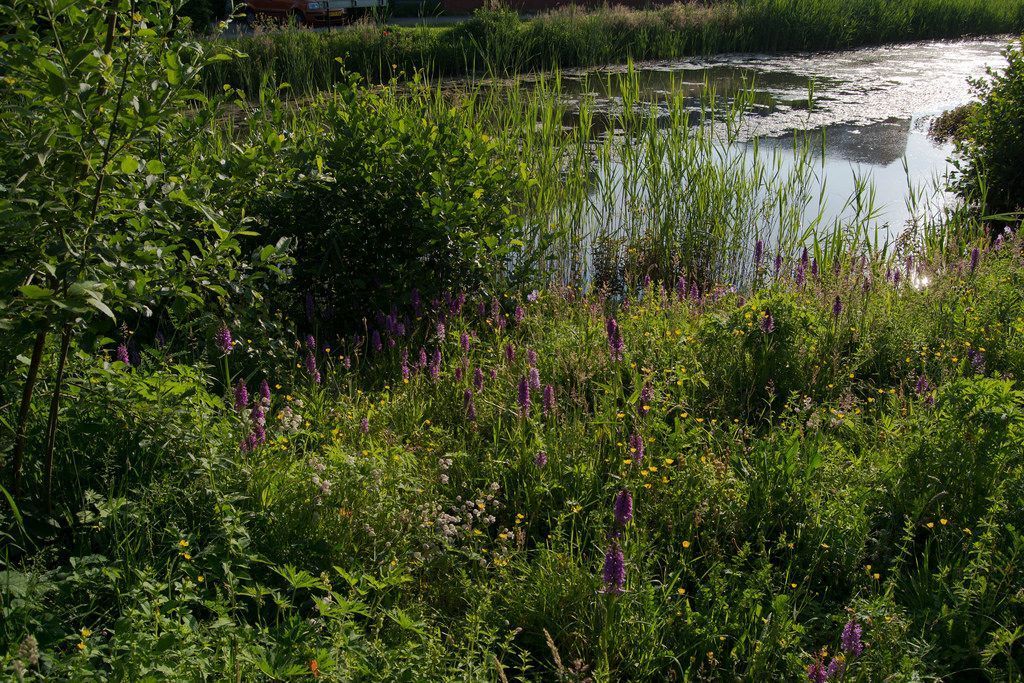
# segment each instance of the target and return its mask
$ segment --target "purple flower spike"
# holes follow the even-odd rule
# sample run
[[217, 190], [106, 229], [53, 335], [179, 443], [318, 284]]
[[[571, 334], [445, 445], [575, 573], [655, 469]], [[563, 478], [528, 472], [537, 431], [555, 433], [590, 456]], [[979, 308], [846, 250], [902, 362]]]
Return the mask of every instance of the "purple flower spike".
[[760, 239], [756, 241], [754, 248], [754, 263], [755, 267], [760, 268], [763, 257], [764, 251], [764, 242]]
[[516, 354], [514, 346], [510, 343], [505, 346], [504, 351], [506, 362], [511, 364], [515, 359]]
[[653, 400], [653, 389], [650, 383], [645, 383], [640, 394], [640, 400], [639, 411], [641, 415], [645, 415], [650, 411]]
[[271, 401], [271, 393], [270, 386], [267, 380], [263, 379], [260, 383], [258, 390], [261, 402], [265, 406], [269, 406]]
[[531, 349], [527, 351], [527, 359], [529, 367], [536, 367], [538, 358], [535, 350]]
[[541, 388], [541, 382], [539, 372], [536, 367], [530, 367], [528, 374], [528, 381], [530, 389], [539, 391]]
[[629, 436], [629, 448], [632, 459], [638, 466], [643, 461], [645, 454], [643, 437], [634, 432]]
[[369, 421], [367, 417], [362, 417], [360, 424], [360, 430], [363, 435], [368, 434], [370, 430], [370, 426]]
[[483, 372], [481, 368], [477, 367], [474, 371], [473, 377], [473, 381], [474, 389], [479, 392], [483, 389], [484, 381], [484, 376]]
[[980, 250], [976, 247], [972, 249], [970, 257], [970, 273], [973, 275], [978, 267], [980, 259]]
[[231, 331], [226, 325], [222, 325], [215, 334], [214, 339], [216, 346], [224, 356], [230, 354], [233, 348], [233, 341]]
[[828, 671], [825, 666], [820, 660], [817, 660], [809, 666], [807, 670], [807, 674], [808, 680], [812, 683], [826, 683], [829, 677]]
[[117, 346], [115, 356], [116, 354], [116, 360], [121, 362], [127, 365], [130, 365], [130, 359], [128, 349], [126, 344], [122, 343]]
[[305, 338], [305, 345], [308, 350], [315, 350], [317, 345], [316, 346], [316, 341], [313, 335], [307, 334]]
[[514, 318], [516, 323], [521, 323], [525, 318], [525, 311], [521, 305], [517, 305], [514, 311]]
[[774, 262], [774, 273], [776, 277], [780, 274], [782, 268], [783, 262], [783, 258], [781, 253], [776, 255]]
[[770, 310], [766, 310], [761, 318], [760, 325], [761, 332], [765, 334], [771, 334], [775, 329], [775, 322]]
[[624, 589], [626, 577], [626, 573], [625, 560], [623, 552], [617, 541], [613, 539], [611, 544], [606, 552], [605, 557], [602, 574], [602, 578], [604, 583], [604, 588], [603, 592], [614, 595], [621, 594]]
[[439, 348], [434, 351], [433, 357], [429, 369], [429, 373], [432, 379], [436, 380], [439, 378], [441, 370], [442, 360], [441, 350]]
[[983, 353], [973, 349], [969, 349], [966, 355], [970, 366], [973, 372], [977, 374], [984, 374], [985, 370], [985, 358]]
[[816, 257], [811, 262], [811, 266], [810, 266], [812, 278], [816, 281], [819, 277], [819, 267]]
[[809, 254], [808, 250], [805, 246], [802, 250], [800, 259], [800, 263], [806, 268], [808, 264], [809, 260]]
[[520, 411], [523, 415], [528, 414], [531, 406], [530, 387], [526, 377], [522, 377], [519, 382], [518, 387], [518, 403]]
[[460, 344], [463, 351], [468, 353], [470, 349], [470, 339], [469, 335], [464, 331], [460, 336]]
[[315, 356], [312, 352], [308, 352], [305, 358], [305, 368], [311, 376], [318, 374], [317, 368], [317, 364]]
[[467, 417], [470, 422], [474, 422], [476, 419], [476, 412], [474, 396], [472, 390], [467, 388], [464, 392], [464, 405]]
[[692, 281], [690, 288], [690, 298], [694, 301], [700, 301], [700, 293], [696, 281]]
[[622, 489], [616, 495], [613, 506], [615, 524], [619, 527], [624, 527], [633, 519], [633, 498], [631, 493], [627, 489]]
[[834, 318], [838, 318], [841, 314], [843, 309], [843, 305], [840, 297], [837, 295], [834, 300], [832, 310], [832, 314]]
[[548, 461], [548, 457], [545, 451], [541, 449], [536, 455], [534, 459], [535, 464], [538, 469], [542, 469], [547, 466]]
[[420, 317], [422, 313], [422, 300], [421, 295], [418, 289], [413, 289], [410, 296], [414, 314], [415, 317]]
[[542, 405], [544, 415], [547, 416], [553, 415], [556, 406], [555, 395], [555, 391], [552, 385], [549, 384], [544, 387]]
[[421, 347], [419, 351], [418, 358], [418, 368], [423, 369], [427, 367], [428, 363], [428, 357], [425, 348]]
[[383, 346], [380, 334], [378, 330], [374, 329], [371, 335], [371, 348], [375, 353], [379, 353], [383, 348]]
[[443, 341], [445, 337], [446, 333], [446, 325], [442, 322], [438, 322], [436, 327], [436, 331], [437, 335], [439, 341]]
[[249, 396], [247, 387], [245, 382], [241, 381], [236, 385], [234, 395], [234, 409], [239, 412], [246, 408], [249, 402]]
[[798, 287], [802, 287], [805, 283], [806, 279], [805, 267], [802, 261], [798, 266], [796, 272], [795, 277], [795, 281]]
[[827, 679], [835, 679], [841, 677], [845, 670], [845, 662], [841, 659], [837, 657], [833, 657], [829, 663], [826, 671]]
[[625, 347], [621, 331], [615, 318], [609, 318], [606, 324], [606, 329], [608, 336], [608, 341], [611, 358], [614, 361], [622, 361], [624, 358]]
[[864, 646], [862, 642], [862, 627], [857, 620], [853, 619], [845, 624], [841, 637], [841, 645], [844, 652], [854, 657], [859, 656], [863, 651]]

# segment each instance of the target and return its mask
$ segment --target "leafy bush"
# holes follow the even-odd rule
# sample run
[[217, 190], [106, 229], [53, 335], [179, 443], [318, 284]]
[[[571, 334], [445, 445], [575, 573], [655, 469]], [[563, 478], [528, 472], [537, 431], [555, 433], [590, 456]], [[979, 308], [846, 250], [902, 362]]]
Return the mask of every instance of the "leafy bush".
[[193, 30], [200, 33], [205, 33], [209, 24], [213, 21], [225, 18], [225, 11], [230, 1], [220, 0], [186, 0], [178, 12], [191, 20]]
[[975, 205], [983, 205], [986, 214], [994, 214], [1024, 210], [1024, 168], [1020, 162], [1024, 155], [1024, 42], [1006, 48], [1008, 66], [1004, 72], [990, 72], [989, 77], [976, 82], [975, 87], [981, 103], [971, 110], [958, 150], [961, 157], [957, 188], [960, 194]]
[[267, 224], [269, 237], [294, 240], [296, 262], [288, 288], [294, 310], [300, 310], [307, 295], [314, 295], [319, 311], [331, 318], [330, 325], [353, 328], [364, 314], [408, 302], [411, 289], [418, 289], [427, 301], [445, 291], [465, 291], [498, 284], [512, 275], [512, 258], [522, 250], [524, 225], [515, 208], [529, 182], [524, 170], [508, 158], [466, 111], [435, 101], [432, 108], [417, 106], [389, 91], [376, 91], [354, 85], [335, 96], [310, 103], [306, 115], [316, 123], [299, 132], [287, 165], [299, 169], [292, 182], [265, 196], [256, 211]]

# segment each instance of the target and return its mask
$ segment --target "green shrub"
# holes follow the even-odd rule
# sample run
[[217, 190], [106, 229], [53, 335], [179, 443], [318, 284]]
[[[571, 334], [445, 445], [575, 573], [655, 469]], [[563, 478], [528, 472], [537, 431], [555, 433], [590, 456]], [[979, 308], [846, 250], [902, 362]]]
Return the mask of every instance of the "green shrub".
[[316, 125], [300, 133], [287, 164], [300, 169], [293, 181], [264, 197], [257, 211], [267, 224], [270, 237], [294, 239], [296, 264], [286, 291], [300, 304], [308, 292], [345, 327], [367, 313], [409, 301], [410, 290], [418, 288], [426, 301], [444, 291], [470, 290], [499, 283], [510, 274], [511, 259], [521, 246], [524, 226], [515, 209], [528, 183], [524, 170], [509, 162], [496, 141], [489, 137], [467, 112], [434, 100], [432, 107], [417, 107], [392, 92], [357, 87], [307, 106], [307, 116], [316, 119]]
[[1024, 209], [1024, 166], [1021, 162], [1024, 157], [1024, 42], [1007, 48], [1006, 55], [1009, 64], [1004, 72], [990, 72], [989, 78], [978, 81], [975, 86], [982, 103], [972, 111], [963, 134], [964, 140], [957, 146], [960, 153], [958, 191], [965, 199], [984, 208], [987, 214], [1019, 211]]
[[228, 3], [223, 0], [186, 0], [179, 11], [180, 15], [188, 17], [192, 22], [192, 28], [197, 32], [202, 33], [206, 32], [208, 25], [213, 21], [225, 18]]

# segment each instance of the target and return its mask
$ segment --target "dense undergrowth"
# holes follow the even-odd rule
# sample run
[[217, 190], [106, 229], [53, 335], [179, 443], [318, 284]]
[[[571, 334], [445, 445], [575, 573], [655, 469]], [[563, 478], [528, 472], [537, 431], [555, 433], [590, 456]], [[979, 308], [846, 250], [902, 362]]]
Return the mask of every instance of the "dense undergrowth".
[[[18, 680], [749, 680], [1014, 679], [1022, 668], [1022, 410], [1024, 253], [1012, 230], [997, 238], [981, 197], [914, 227], [897, 243], [867, 239], [868, 222], [802, 225], [800, 175], [765, 182], [765, 166], [723, 165], [708, 128], [734, 125], [728, 116], [691, 127], [683, 102], [668, 103], [668, 130], [640, 105], [599, 123], [584, 106], [567, 132], [557, 85], [455, 96], [422, 86], [367, 88], [351, 77], [299, 109], [280, 104], [275, 93], [202, 95], [202, 74], [219, 63], [207, 43], [181, 38], [169, 3], [18, 1], [2, 7], [0, 282], [10, 295], [0, 299], [0, 456], [0, 670]], [[1012, 135], [1014, 118], [997, 116], [983, 134]], [[995, 86], [981, 108], [1016, 97], [1011, 86]], [[615, 164], [619, 181], [592, 179], [590, 171]], [[627, 207], [613, 214], [620, 189], [631, 195]], [[604, 228], [591, 234], [588, 206]], [[603, 136], [610, 125], [633, 136]]]
[[730, 51], [746, 52], [833, 49], [905, 41], [1017, 32], [1024, 30], [1024, 2], [1020, 0], [902, 0], [739, 0], [711, 4], [681, 3], [651, 10], [635, 10], [619, 7], [591, 10], [567, 7], [525, 21], [512, 11], [478, 11], [468, 22], [448, 27], [403, 27], [366, 24], [324, 32], [289, 30], [223, 40], [223, 44], [243, 51], [249, 59], [224, 64], [207, 72], [206, 87], [217, 91], [225, 82], [253, 93], [266, 83], [288, 83], [297, 94], [310, 94], [345, 79], [343, 69], [363, 74], [372, 81], [386, 81], [393, 77], [423, 71], [437, 76], [481, 73], [507, 75], [532, 70], [622, 63], [628, 60], [663, 59]]
[[[1022, 398], [1016, 381], [1024, 369], [1021, 251], [1014, 240], [937, 272], [912, 259], [887, 273], [863, 270], [857, 256], [837, 271], [821, 272], [814, 261], [785, 261], [777, 278], [772, 254], [761, 258], [762, 287], [747, 296], [680, 283], [652, 284], [619, 303], [559, 287], [504, 302], [451, 297], [415, 310], [406, 300], [365, 339], [332, 342], [315, 337], [279, 340], [289, 351], [275, 363], [258, 360], [265, 341], [233, 328], [234, 342], [208, 355], [133, 338], [141, 354], [125, 363], [89, 353], [76, 355], [69, 371], [76, 397], [63, 414], [57, 537], [40, 547], [45, 528], [23, 537], [15, 523], [7, 552], [23, 559], [2, 573], [4, 665], [55, 678], [284, 678], [316, 672], [326, 680], [663, 678], [795, 678], [817, 661], [846, 668], [845, 680], [965, 675], [1001, 679], [1019, 674], [1021, 620]], [[231, 373], [232, 392], [220, 393], [204, 373], [218, 367]], [[843, 629], [860, 631], [863, 648], [839, 644]], [[43, 655], [29, 664], [29, 635]], [[621, 548], [624, 578], [613, 564]]]

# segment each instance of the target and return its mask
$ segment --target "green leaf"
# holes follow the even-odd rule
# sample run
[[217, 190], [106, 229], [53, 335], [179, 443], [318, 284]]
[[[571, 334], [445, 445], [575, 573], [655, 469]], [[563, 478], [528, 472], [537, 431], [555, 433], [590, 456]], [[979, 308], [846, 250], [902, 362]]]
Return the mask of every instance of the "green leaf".
[[132, 156], [127, 156], [122, 159], [120, 166], [122, 172], [126, 174], [132, 174], [136, 172], [140, 165], [139, 160]]
[[116, 321], [116, 317], [113, 311], [97, 296], [89, 296], [86, 300], [90, 305], [106, 315], [112, 320]]
[[25, 298], [36, 300], [48, 298], [53, 295], [53, 290], [30, 284], [19, 287], [19, 290]]

